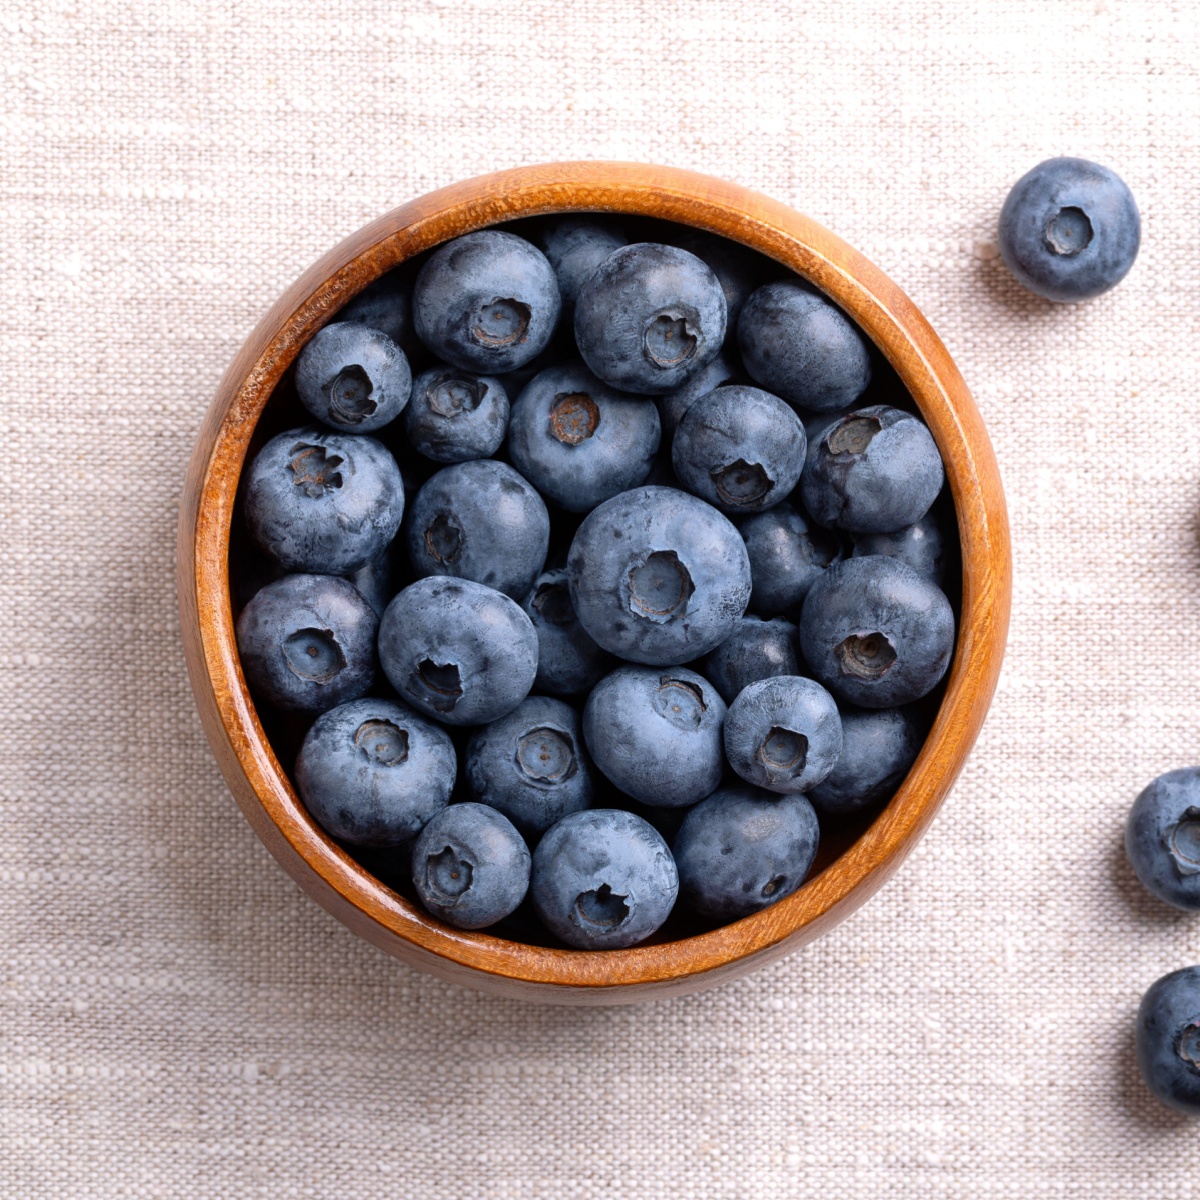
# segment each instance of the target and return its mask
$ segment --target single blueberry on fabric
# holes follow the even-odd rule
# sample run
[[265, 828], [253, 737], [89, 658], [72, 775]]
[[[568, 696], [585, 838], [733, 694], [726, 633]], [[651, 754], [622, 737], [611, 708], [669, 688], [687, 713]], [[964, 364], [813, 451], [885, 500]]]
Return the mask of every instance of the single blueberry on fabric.
[[508, 451], [513, 464], [544, 496], [571, 512], [586, 512], [615, 495], [644, 483], [660, 443], [660, 421], [656, 406], [643, 398], [619, 393], [595, 377], [582, 362], [576, 361], [542, 371], [527, 384], [513, 404], [508, 433]]
[[906, 704], [929, 693], [940, 682], [949, 665], [954, 646], [955, 623], [953, 611], [945, 595], [932, 581], [893, 557], [875, 556], [847, 559], [830, 567], [812, 586], [802, 606], [798, 627], [800, 650], [813, 675], [841, 701], [867, 708], [888, 708]]
[[800, 887], [813, 864], [819, 841], [819, 824], [812, 806], [803, 795], [782, 796], [743, 784], [719, 789], [688, 812], [671, 846], [680, 878], [680, 900], [702, 916], [722, 922], [740, 919], [780, 901]]
[[747, 518], [738, 525], [746, 546], [752, 577], [751, 609], [757, 614], [768, 617], [795, 612], [813, 584], [830, 565], [844, 557], [845, 549], [837, 535], [812, 523], [790, 503], [784, 503]]
[[321, 712], [366, 694], [375, 679], [375, 642], [380, 620], [361, 593], [345, 579], [326, 575], [292, 574], [264, 586], [246, 605], [236, 623], [236, 639], [243, 672], [254, 694], [279, 708], [292, 711]]
[[699, 658], [728, 638], [747, 607], [751, 586], [749, 562], [743, 541], [729, 519], [695, 496], [672, 488], [649, 486], [628, 491], [596, 507], [582, 522], [571, 545], [567, 566], [572, 604], [584, 629], [600, 646], [627, 660], [654, 665], [672, 665]]
[[383, 552], [395, 536], [404, 513], [405, 495], [399, 468], [389, 451], [373, 437], [335, 432], [315, 425], [287, 431], [266, 442], [246, 471], [243, 507], [247, 526], [256, 543], [289, 571], [342, 575], [356, 570]]
[[852, 557], [886, 555], [904, 562], [940, 586], [944, 586], [949, 549], [942, 523], [933, 509], [913, 524], [893, 532], [856, 534], [853, 538]]
[[370, 433], [390, 423], [403, 411], [410, 398], [412, 383], [410, 366], [404, 353], [386, 334], [365, 324], [338, 321], [319, 330], [301, 351], [297, 361], [295, 379], [298, 398], [312, 416], [335, 428], [360, 433]]
[[858, 400], [872, 377], [868, 346], [860, 331], [831, 300], [799, 279], [766, 283], [747, 299], [738, 320], [737, 333], [744, 368], [753, 381], [798, 408], [827, 413], [848, 407]]
[[724, 347], [709, 363], [689, 377], [680, 387], [658, 398], [657, 403], [659, 410], [664, 441], [669, 444], [686, 411], [699, 399], [720, 387], [741, 382], [742, 373], [728, 349]]
[[418, 577], [452, 576], [481, 583], [516, 598], [524, 597], [544, 565], [549, 542], [550, 522], [545, 503], [535, 489], [512, 466], [493, 460], [475, 460], [442, 468], [420, 488], [412, 504], [404, 532], [411, 562]]
[[1143, 997], [1136, 1017], [1136, 1050], [1139, 1067], [1147, 1087], [1163, 1105], [1200, 1117], [1200, 966], [1192, 966], [1168, 974], [1156, 981]]
[[423, 906], [434, 916], [458, 928], [472, 930], [487, 928], [512, 913], [525, 897], [529, 884], [532, 860], [528, 847], [510, 821], [493, 808], [473, 803], [459, 803], [443, 810], [429, 821], [415, 843], [412, 854], [412, 875], [414, 887]]
[[490, 375], [511, 371], [530, 361], [546, 347], [558, 323], [562, 304], [554, 273], [545, 256], [530, 241], [500, 230], [484, 230], [465, 235], [439, 247], [422, 267], [416, 281], [413, 298], [416, 330], [423, 343], [438, 357], [453, 366]]
[[356, 323], [372, 327], [383, 333], [410, 358], [423, 351], [414, 326], [412, 304], [414, 273], [410, 264], [402, 264], [373, 282], [342, 308], [338, 314], [338, 321]]
[[824, 780], [806, 793], [817, 810], [835, 817], [856, 812], [889, 797], [901, 783], [916, 759], [923, 742], [923, 725], [911, 707], [870, 710], [843, 707], [841, 711], [843, 750], [834, 768]]
[[674, 861], [665, 841], [649, 823], [632, 813], [614, 809], [593, 809], [564, 817], [543, 836], [533, 855], [530, 893], [537, 916], [552, 933], [570, 946], [581, 949], [616, 949], [634, 945], [653, 934], [669, 916], [676, 899], [679, 881]]
[[884, 533], [902, 530], [923, 518], [940, 492], [945, 479], [943, 464], [934, 439], [922, 421], [905, 411], [882, 405], [858, 409], [827, 427], [809, 447], [801, 484], [804, 506], [819, 524], [856, 533]]
[[595, 765], [617, 788], [645, 804], [660, 807], [681, 807], [700, 800], [718, 786], [723, 771], [722, 730], [727, 706], [710, 683], [696, 672], [678, 667], [668, 669], [628, 666], [616, 670], [598, 683], [585, 702], [583, 734]]
[[701, 259], [679, 248], [652, 243], [637, 243], [617, 250], [602, 262], [581, 288], [576, 305], [574, 324], [578, 350], [593, 373], [617, 390], [647, 395], [661, 395], [677, 388], [718, 354], [726, 333], [726, 300], [715, 274]]
[[703, 660], [702, 671], [728, 705], [750, 683], [766, 678], [799, 674], [796, 644], [797, 630], [795, 625], [781, 618], [766, 620], [756, 616], [746, 616], [741, 619], [731, 635]]
[[538, 638], [538, 666], [535, 686], [540, 690], [559, 697], [572, 697], [588, 692], [613, 665], [612, 657], [589, 636], [579, 622], [571, 602], [566, 568], [560, 567], [541, 573], [521, 605], [530, 618]]
[[1200, 912], [1200, 768], [1184, 768], [1168, 772], [1153, 780], [1137, 797], [1130, 811], [1125, 830], [1125, 847], [1130, 864], [1141, 883], [1158, 898], [1180, 909]]
[[410, 445], [419, 453], [437, 462], [454, 463], [490, 457], [498, 450], [506, 435], [510, 409], [508, 393], [498, 379], [453, 367], [438, 366], [421, 373], [413, 383], [411, 401], [405, 413], [405, 431]]
[[1116, 286], [1130, 270], [1139, 251], [1141, 225], [1139, 211], [1130, 189], [1118, 175], [1107, 167], [1080, 158], [1058, 157], [1040, 163], [1014, 184], [1004, 203], [999, 220], [998, 243], [1003, 261], [1020, 284], [1045, 299], [1064, 303], [1090, 299]]
[[588, 214], [550, 218], [545, 221], [535, 239], [554, 271], [562, 300], [564, 317], [571, 315], [582, 286], [598, 267], [614, 252], [627, 244], [627, 238], [621, 228], [611, 220]]
[[446, 732], [405, 705], [390, 700], [369, 698], [346, 703], [322, 714], [307, 733], [296, 760], [294, 781], [307, 809], [322, 828], [333, 837], [360, 846], [396, 846], [415, 838], [429, 821], [449, 803], [457, 768], [454, 746]]
[[380, 664], [399, 696], [424, 714], [450, 725], [476, 725], [489, 723], [511, 711], [528, 695], [536, 675], [538, 640], [527, 615], [513, 600], [498, 591], [466, 579], [433, 577], [419, 580], [402, 591], [389, 605], [379, 625], [378, 643]]

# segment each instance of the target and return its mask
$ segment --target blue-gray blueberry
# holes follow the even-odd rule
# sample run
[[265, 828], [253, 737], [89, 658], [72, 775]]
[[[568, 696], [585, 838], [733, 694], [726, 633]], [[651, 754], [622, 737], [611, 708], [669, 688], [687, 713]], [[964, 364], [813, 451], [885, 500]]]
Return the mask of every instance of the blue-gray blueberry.
[[590, 215], [569, 215], [546, 219], [535, 239], [554, 271], [562, 300], [564, 317], [571, 315], [582, 286], [602, 262], [628, 242], [624, 231], [609, 219]]
[[448, 366], [436, 366], [420, 374], [413, 383], [412, 398], [405, 415], [405, 429], [409, 443], [417, 452], [437, 462], [454, 463], [489, 457], [498, 450], [506, 435], [510, 409], [507, 391], [496, 378]]
[[903, 780], [916, 758], [923, 742], [923, 728], [915, 712], [907, 707], [870, 710], [843, 707], [841, 711], [843, 748], [835, 766], [826, 778], [806, 794], [820, 812], [835, 816], [856, 812], [889, 797]]
[[1126, 823], [1125, 844], [1129, 862], [1142, 884], [1158, 898], [1180, 909], [1200, 912], [1200, 767], [1172, 770], [1153, 780], [1136, 798]]
[[767, 620], [754, 616], [744, 616], [729, 637], [703, 659], [702, 672], [714, 686], [726, 704], [730, 704], [747, 685], [762, 679], [799, 674], [796, 646], [797, 626], [781, 618]]
[[689, 377], [680, 387], [660, 397], [657, 402], [660, 415], [664, 441], [669, 444], [683, 416], [696, 401], [719, 387], [739, 383], [741, 374], [729, 349], [724, 347], [709, 363]]
[[856, 534], [853, 538], [852, 557], [883, 555], [897, 558], [932, 580], [940, 587], [944, 585], [948, 552], [943, 526], [934, 509], [914, 523], [894, 532]]
[[1200, 966], [1193, 966], [1170, 973], [1157, 980], [1145, 994], [1139, 1007], [1136, 1022], [1136, 1051], [1140, 1071], [1149, 1089], [1162, 1104], [1192, 1115], [1200, 1115]]
[[554, 696], [569, 697], [587, 693], [613, 665], [611, 656], [593, 641], [579, 622], [571, 602], [566, 568], [557, 568], [542, 572], [521, 604], [536, 630], [539, 647], [535, 687]]
[[836, 535], [812, 523], [790, 503], [785, 502], [763, 512], [749, 516], [738, 525], [746, 546], [752, 577], [751, 610], [767, 617], [796, 611], [813, 584], [830, 565], [844, 557], [844, 548]]
[[335, 428], [359, 433], [370, 433], [388, 424], [402, 412], [409, 401], [413, 380], [406, 355], [386, 334], [365, 324], [341, 321], [323, 327], [310, 340], [298, 356], [295, 377], [297, 393], [302, 404], [313, 417]]
[[741, 310], [747, 298], [763, 282], [766, 260], [759, 254], [732, 240], [689, 227], [681, 227], [673, 239], [675, 244], [695, 255], [708, 265], [718, 279], [726, 300], [727, 314], [727, 338], [735, 331]]

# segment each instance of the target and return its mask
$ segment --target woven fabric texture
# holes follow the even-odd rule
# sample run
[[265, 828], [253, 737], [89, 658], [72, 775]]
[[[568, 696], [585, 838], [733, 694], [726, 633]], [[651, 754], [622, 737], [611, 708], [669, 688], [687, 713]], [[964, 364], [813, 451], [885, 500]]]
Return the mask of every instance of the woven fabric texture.
[[[1160, 974], [1200, 959], [1200, 920], [1166, 910], [1141, 891], [1122, 860], [1121, 828], [1130, 800], [1152, 775], [1199, 759], [1197, 690], [1200, 314], [1200, 19], [1183, 0], [862, 0], [794, 5], [781, 0], [513, 2], [12, 0], [0, 7], [3, 477], [0, 510], [0, 1195], [21, 1200], [78, 1197], [618, 1198], [1176, 1198], [1197, 1195], [1196, 1127], [1149, 1100], [1132, 1059], [1132, 1020], [1141, 992]], [[224, 787], [199, 726], [183, 667], [172, 570], [176, 514], [188, 453], [219, 376], [270, 301], [325, 249], [374, 216], [433, 187], [504, 166], [578, 157], [667, 162], [730, 178], [787, 202], [835, 230], [893, 276], [932, 320], [972, 386], [998, 451], [1013, 519], [1016, 580], [1009, 658], [988, 724], [965, 773], [919, 850], [876, 899], [819, 943], [742, 981], [684, 1000], [615, 1010], [546, 1009], [489, 998], [416, 974], [359, 941], [297, 890], [258, 843]], [[1020, 292], [995, 255], [995, 220], [1008, 186], [1038, 160], [1066, 152], [1110, 163], [1132, 185], [1145, 221], [1142, 255], [1124, 285], [1090, 304], [1057, 308]]]

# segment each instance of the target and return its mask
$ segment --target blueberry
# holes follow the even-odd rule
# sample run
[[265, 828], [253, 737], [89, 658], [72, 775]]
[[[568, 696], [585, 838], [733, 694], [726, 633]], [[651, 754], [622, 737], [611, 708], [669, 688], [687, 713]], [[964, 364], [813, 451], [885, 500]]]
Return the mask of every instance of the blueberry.
[[581, 626], [571, 603], [566, 568], [558, 568], [541, 573], [521, 605], [530, 618], [538, 638], [538, 665], [535, 687], [556, 696], [575, 696], [589, 691], [611, 667], [612, 660], [609, 654], [596, 644]]
[[583, 729], [587, 746], [597, 767], [618, 789], [646, 804], [662, 808], [690, 805], [708, 795], [720, 783], [723, 767], [721, 734], [727, 706], [710, 683], [696, 672], [684, 668], [660, 669], [627, 665], [606, 676], [590, 693], [584, 710]]
[[917, 417], [898, 409], [882, 405], [858, 409], [827, 427], [809, 448], [801, 485], [804, 505], [818, 523], [856, 533], [893, 532], [914, 524], [926, 514], [944, 484], [944, 469], [938, 449], [927, 427]]
[[527, 836], [539, 835], [565, 815], [590, 807], [594, 790], [591, 765], [584, 748], [579, 713], [563, 701], [541, 696], [529, 696], [507, 715], [474, 732], [466, 749], [465, 768], [471, 793], [476, 800], [500, 811]]
[[831, 563], [841, 560], [844, 551], [836, 536], [812, 524], [790, 504], [784, 503], [748, 518], [740, 524], [740, 531], [746, 545], [753, 580], [750, 606], [756, 613], [770, 617], [797, 609], [813, 584]]
[[715, 273], [726, 300], [728, 332], [734, 331], [743, 305], [752, 292], [761, 284], [763, 277], [763, 259], [745, 246], [731, 240], [696, 229], [684, 227], [673, 239], [675, 244], [700, 258]]
[[514, 465], [545, 496], [571, 512], [587, 512], [601, 502], [645, 481], [660, 442], [660, 423], [656, 405], [644, 399], [619, 393], [597, 379], [580, 361], [541, 371], [522, 391], [513, 406], [509, 430], [508, 452]]
[[412, 307], [413, 275], [411, 265], [405, 264], [381, 276], [339, 311], [338, 318], [339, 322], [354, 322], [378, 329], [410, 357], [422, 349], [415, 332]]
[[1200, 910], [1200, 768], [1186, 768], [1167, 772], [1150, 783], [1135, 800], [1126, 825], [1125, 842], [1127, 856], [1139, 880], [1158, 898], [1178, 908], [1195, 911]]
[[753, 615], [741, 619], [731, 635], [705, 658], [702, 669], [705, 676], [714, 686], [728, 705], [747, 685], [760, 679], [799, 674], [796, 646], [797, 626], [780, 618], [767, 621]]
[[843, 743], [842, 753], [830, 774], [807, 793], [814, 806], [821, 812], [836, 816], [856, 812], [890, 796], [903, 780], [916, 758], [923, 742], [923, 729], [914, 712], [908, 708], [865, 710], [844, 707], [841, 712]]
[[464, 369], [494, 375], [516, 369], [536, 356], [548, 343], [559, 320], [561, 301], [553, 270], [543, 254], [529, 242], [513, 234], [496, 230], [483, 230], [465, 235], [438, 248], [419, 271], [414, 290], [415, 328], [423, 343], [445, 362]]
[[675, 247], [649, 243], [639, 243], [618, 249], [600, 265], [581, 288], [575, 309], [575, 334], [578, 348], [589, 368], [603, 381], [622, 391], [651, 395], [671, 392], [718, 354], [726, 329], [726, 302], [717, 277], [698, 257]]
[[363, 596], [346, 580], [326, 575], [293, 574], [266, 585], [248, 603], [236, 622], [236, 638], [243, 671], [252, 691], [283, 710], [319, 712], [360, 697], [370, 688], [375, 676], [375, 642], [379, 619]]
[[926, 695], [938, 684], [948, 668], [954, 645], [954, 615], [946, 597], [936, 585], [903, 562], [883, 555], [848, 559], [832, 566], [811, 587], [803, 605], [798, 626], [800, 649], [815, 677], [840, 700], [866, 708], [886, 708], [904, 704]]
[[699, 658], [731, 635], [749, 600], [751, 581], [745, 546], [729, 519], [696, 497], [666, 487], [644, 487], [627, 491], [597, 507], [582, 522], [569, 551], [568, 566], [571, 600], [582, 626], [599, 645], [623, 658], [653, 665], [677, 664]]
[[600, 264], [628, 242], [622, 230], [604, 219], [588, 215], [572, 215], [547, 219], [536, 239], [554, 272], [562, 299], [564, 315], [572, 312], [582, 286]]
[[551, 526], [545, 504], [534, 488], [511, 467], [495, 460], [477, 460], [445, 467], [422, 486], [412, 505], [405, 530], [410, 560], [419, 578], [432, 575], [453, 576], [484, 584], [513, 597], [524, 597], [545, 563]]
[[768, 283], [754, 292], [744, 304], [737, 326], [738, 342], [746, 371], [755, 382], [799, 408], [832, 413], [856, 403], [872, 377], [868, 347], [857, 327], [832, 303], [812, 287], [795, 279]]
[[363, 323], [339, 322], [325, 326], [312, 337], [298, 357], [295, 377], [297, 393], [302, 404], [315, 418], [337, 428], [366, 434], [387, 425], [401, 413], [410, 399], [412, 376], [406, 356], [386, 334]]
[[413, 882], [420, 901], [431, 914], [457, 928], [474, 930], [489, 927], [515, 911], [528, 892], [532, 859], [527, 846], [511, 822], [493, 808], [473, 803], [460, 803], [441, 811], [429, 822], [414, 845], [412, 857]]
[[942, 526], [935, 513], [931, 511], [911, 525], [894, 532], [857, 534], [853, 539], [852, 557], [884, 555], [899, 559], [929, 578], [939, 586], [943, 586], [946, 572], [947, 548]]
[[307, 733], [295, 762], [296, 787], [313, 818], [331, 836], [356, 845], [394, 846], [411, 840], [449, 801], [456, 777], [456, 754], [448, 733], [402, 704], [382, 699], [362, 699], [341, 705], [321, 715]]
[[1004, 262], [1020, 284], [1049, 301], [1068, 302], [1090, 299], [1112, 288], [1126, 276], [1137, 255], [1140, 242], [1140, 216], [1133, 196], [1125, 182], [1109, 168], [1079, 158], [1059, 157], [1042, 162], [1018, 180], [1006, 198], [999, 219], [999, 248]]
[[690, 491], [727, 513], [761, 512], [785, 499], [798, 482], [805, 462], [806, 438], [799, 418], [784, 401], [756, 387], [733, 385], [715, 389], [692, 404], [679, 423], [672, 445], [672, 462], [676, 476]]
[[654, 933], [669, 916], [678, 892], [678, 876], [672, 856], [661, 836], [645, 821], [631, 813], [612, 809], [595, 809], [566, 816], [545, 834], [534, 852], [530, 890], [535, 911], [546, 927], [561, 940], [579, 949], [606, 949], [630, 947]]
[[450, 725], [472, 725], [489, 723], [511, 711], [525, 698], [533, 684], [537, 663], [537, 638], [529, 619], [516, 603], [498, 591], [468, 580], [453, 578], [425, 578], [404, 589], [387, 608], [379, 628], [379, 656], [385, 675], [403, 699], [428, 715]]
[[405, 416], [405, 428], [410, 445], [421, 454], [438, 462], [455, 463], [489, 457], [500, 447], [506, 434], [509, 416], [509, 400], [505, 388], [496, 378], [446, 366], [437, 366], [424, 372], [414, 381], [411, 400]]
[[246, 523], [256, 542], [290, 571], [339, 575], [354, 571], [381, 553], [396, 535], [404, 512], [404, 490], [397, 464], [385, 447], [374, 438], [331, 431], [314, 425], [289, 431], [270, 440], [257, 454], [246, 473], [244, 508]]
[[660, 397], [658, 403], [664, 440], [671, 440], [679, 423], [686, 411], [699, 399], [719, 387], [739, 382], [741, 373], [727, 350], [723, 349], [707, 364], [688, 378], [680, 387]]
[[802, 795], [779, 796], [748, 785], [723, 787], [689, 811], [672, 845], [679, 874], [681, 899], [702, 916], [725, 922], [740, 919], [775, 903], [799, 889], [814, 860], [819, 838], [818, 820], [810, 802]]
[[387, 549], [356, 570], [344, 576], [366, 599], [377, 616], [381, 617], [388, 604], [400, 589], [401, 565], [398, 561], [398, 542], [393, 542]]
[[834, 698], [819, 684], [808, 678], [793, 675], [771, 677], [748, 684], [729, 706], [724, 733], [725, 752], [731, 767], [744, 781], [780, 794], [804, 793], [828, 776], [841, 754], [843, 737], [840, 717]]
[[1151, 1092], [1164, 1105], [1195, 1115], [1200, 1115], [1200, 965], [1173, 972], [1157, 980], [1146, 993], [1139, 1007], [1136, 1024], [1137, 1057], [1142, 1076]]

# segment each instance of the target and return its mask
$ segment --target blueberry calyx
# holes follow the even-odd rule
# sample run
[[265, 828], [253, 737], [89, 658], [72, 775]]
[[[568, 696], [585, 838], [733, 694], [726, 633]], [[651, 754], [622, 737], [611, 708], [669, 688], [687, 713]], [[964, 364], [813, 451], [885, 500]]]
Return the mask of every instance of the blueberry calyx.
[[609, 883], [604, 883], [597, 889], [582, 893], [577, 896], [575, 907], [580, 918], [585, 924], [607, 928], [616, 928], [624, 922], [630, 913], [626, 895], [620, 895], [612, 893]]
[[531, 317], [531, 308], [517, 299], [497, 297], [481, 307], [471, 328], [471, 336], [477, 343], [490, 348], [497, 348], [511, 346], [526, 339]]
[[378, 405], [371, 397], [374, 389], [373, 384], [367, 373], [359, 364], [346, 365], [327, 385], [331, 412], [343, 422], [351, 425], [360, 423], [370, 417], [376, 412]]
[[372, 761], [386, 767], [396, 766], [408, 760], [409, 741], [408, 732], [387, 719], [373, 719], [365, 722], [354, 732], [354, 744]]
[[450, 564], [456, 562], [462, 551], [464, 539], [462, 529], [448, 512], [438, 512], [426, 529], [424, 538], [429, 554], [440, 564]]
[[698, 344], [698, 338], [686, 315], [668, 310], [657, 313], [646, 322], [643, 334], [643, 348], [648, 360], [658, 367], [667, 368], [677, 367], [694, 355]]
[[1059, 256], [1072, 257], [1078, 254], [1090, 244], [1093, 236], [1093, 227], [1089, 218], [1084, 210], [1075, 206], [1067, 206], [1057, 211], [1047, 224], [1044, 241], [1047, 248]]
[[570, 601], [569, 588], [565, 582], [543, 584], [538, 587], [532, 603], [543, 619], [556, 626], [565, 626], [570, 624], [576, 616]]
[[876, 417], [852, 415], [841, 421], [831, 430], [826, 439], [826, 443], [832, 454], [839, 455], [858, 455], [864, 453], [873, 439], [882, 430], [882, 424]]
[[748, 462], [742, 458], [732, 463], [712, 471], [710, 475], [721, 499], [732, 507], [757, 505], [774, 485], [774, 481], [761, 464]]
[[428, 890], [433, 893], [441, 903], [448, 905], [455, 903], [470, 889], [473, 879], [473, 868], [470, 862], [458, 856], [452, 847], [447, 846], [438, 853], [429, 855], [426, 861], [426, 877]]
[[305, 628], [296, 631], [283, 642], [282, 651], [289, 668], [299, 678], [318, 684], [330, 683], [346, 665], [345, 656], [332, 631], [328, 629]]
[[479, 381], [453, 377], [446, 379], [442, 379], [427, 393], [429, 408], [438, 415], [450, 418], [458, 416], [463, 412], [472, 412], [478, 409], [486, 393], [486, 386]]
[[760, 894], [764, 899], [772, 896], [787, 884], [787, 878], [785, 875], [777, 875], [768, 881], [761, 890]]
[[805, 735], [783, 727], [772, 727], [758, 748], [758, 757], [767, 767], [787, 771], [796, 769], [797, 773], [804, 770], [809, 746], [809, 739]]
[[523, 775], [538, 783], [556, 784], [566, 780], [575, 774], [577, 767], [576, 757], [570, 741], [560, 732], [548, 727], [538, 727], [527, 732], [520, 741], [517, 750], [517, 761]]
[[342, 474], [337, 469], [344, 461], [340, 455], [327, 453], [324, 447], [301, 442], [292, 447], [293, 458], [289, 464], [294, 476], [294, 485], [299, 487], [311, 498], [320, 498], [329, 490], [342, 487]]
[[1182, 875], [1188, 876], [1200, 874], [1200, 808], [1190, 807], [1182, 815], [1180, 820], [1166, 831], [1166, 841], [1168, 849], [1177, 871]]
[[680, 729], [699, 729], [703, 720], [703, 715], [707, 709], [701, 688], [687, 681], [663, 675], [653, 701], [654, 710]]
[[410, 691], [417, 695], [424, 693], [424, 698], [437, 712], [450, 713], [463, 694], [460, 671], [456, 663], [440, 664], [431, 659], [427, 658], [420, 661], [410, 683]]
[[675, 617], [684, 615], [695, 587], [689, 572], [674, 550], [652, 551], [643, 561], [630, 569], [628, 579], [631, 613], [658, 623], [664, 623]]
[[1193, 1070], [1200, 1071], [1200, 1017], [1196, 1017], [1184, 1025], [1179, 1035], [1176, 1046], [1176, 1054]]
[[563, 445], [578, 446], [594, 434], [600, 422], [600, 411], [594, 400], [587, 393], [563, 393], [556, 396], [550, 408], [550, 426], [553, 436]]
[[896, 651], [890, 639], [881, 631], [851, 634], [835, 647], [834, 652], [843, 674], [858, 678], [871, 680], [880, 678], [889, 670], [896, 660]]

